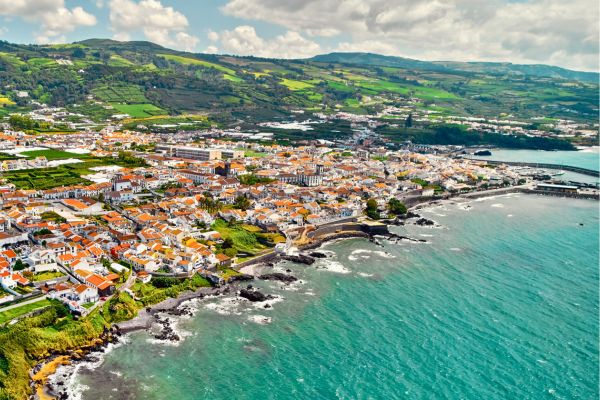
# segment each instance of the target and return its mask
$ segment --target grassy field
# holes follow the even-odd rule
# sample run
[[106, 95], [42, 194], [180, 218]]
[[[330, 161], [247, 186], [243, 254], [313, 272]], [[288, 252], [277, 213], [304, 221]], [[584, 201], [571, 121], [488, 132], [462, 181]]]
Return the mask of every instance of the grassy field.
[[65, 276], [64, 274], [58, 271], [47, 271], [45, 272], [37, 273], [30, 277], [30, 280], [34, 281], [34, 282], [50, 280], [61, 277]]
[[113, 66], [122, 67], [127, 66], [131, 66], [135, 65], [135, 64], [121, 56], [114, 54], [110, 57], [109, 61], [109, 65]]
[[20, 153], [22, 155], [28, 158], [34, 158], [42, 156], [46, 157], [49, 160], [55, 160], [75, 158], [80, 159], [84, 159], [90, 157], [86, 154], [81, 154], [52, 149], [48, 149], [46, 150], [42, 150], [28, 151]]
[[245, 157], [253, 157], [260, 158], [265, 157], [267, 153], [261, 152], [257, 152], [253, 150], [246, 150], [244, 151]]
[[232, 69], [225, 67], [224, 66], [206, 61], [193, 58], [174, 55], [166, 54], [157, 54], [160, 56], [170, 61], [173, 61], [181, 64], [188, 65], [197, 65], [215, 69], [223, 72], [230, 75], [236, 75], [236, 72]]
[[4, 312], [0, 312], [0, 324], [3, 324], [15, 318], [28, 313], [35, 310], [49, 306], [52, 303], [48, 300], [45, 299], [38, 302], [33, 303], [14, 308]]
[[121, 113], [127, 114], [132, 117], [137, 118], [142, 118], [163, 115], [167, 112], [152, 104], [146, 103], [136, 104], [132, 104], [110, 103], [114, 108]]
[[313, 84], [302, 81], [295, 80], [289, 79], [282, 79], [280, 83], [281, 84], [291, 90], [296, 91], [294, 90], [299, 90], [308, 89], [314, 87], [314, 85]]
[[233, 247], [240, 252], [246, 253], [254, 255], [266, 249], [273, 247], [277, 243], [284, 242], [285, 238], [281, 235], [277, 233], [263, 233], [259, 227], [245, 224], [228, 223], [220, 219], [213, 224], [212, 229], [218, 231], [225, 240], [230, 239]]
[[4, 97], [0, 96], [0, 106], [9, 105], [14, 105], [15, 103], [9, 98], [8, 97]]
[[258, 242], [255, 232], [250, 232], [241, 226], [229, 224], [223, 220], [218, 220], [213, 224], [212, 228], [220, 233], [223, 239], [231, 239], [234, 248], [242, 252], [253, 254], [255, 254], [265, 249], [266, 247]]
[[122, 85], [106, 86], [100, 86], [93, 89], [92, 92], [95, 96], [104, 101], [111, 103], [122, 103], [129, 104], [148, 103], [148, 100], [139, 86], [131, 84]]

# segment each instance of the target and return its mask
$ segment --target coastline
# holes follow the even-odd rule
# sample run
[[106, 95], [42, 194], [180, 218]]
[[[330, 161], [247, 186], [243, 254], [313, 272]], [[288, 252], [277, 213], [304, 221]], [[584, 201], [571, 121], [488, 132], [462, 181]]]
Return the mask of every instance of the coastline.
[[[171, 313], [178, 315], [177, 311], [182, 304], [190, 300], [232, 293], [233, 289], [237, 289], [240, 285], [238, 280], [233, 280], [216, 287], [207, 288], [203, 287], [193, 292], [187, 291], [174, 298], [168, 298], [157, 304], [141, 309], [135, 317], [129, 320], [112, 324], [111, 329], [115, 333], [108, 338], [98, 338], [93, 346], [72, 349], [66, 354], [54, 355], [38, 363], [30, 372], [30, 385], [34, 394], [30, 397], [36, 400], [48, 400], [68, 398], [59, 396], [49, 382], [57, 372], [58, 367], [86, 361], [86, 357], [91, 353], [100, 355], [104, 353], [109, 345], [119, 343], [121, 336], [138, 331], [149, 331], [154, 324], [162, 322], [158, 319], [157, 313]], [[349, 231], [326, 235], [307, 245], [301, 246], [300, 251], [315, 250], [327, 244], [346, 239], [359, 238], [369, 239], [370, 235], [364, 232], [355, 231]], [[273, 259], [268, 262], [261, 259], [251, 260], [239, 270], [282, 261], [286, 259], [274, 254]], [[37, 371], [45, 371], [44, 375], [36, 376]], [[248, 280], [252, 280], [257, 277], [253, 274]], [[60, 358], [60, 362], [54, 361]]]
[[[184, 302], [195, 299], [200, 299], [210, 296], [218, 296], [232, 293], [232, 289], [238, 289], [241, 283], [237, 280], [233, 280], [219, 286], [208, 288], [204, 287], [192, 292], [184, 292], [177, 297], [165, 299], [161, 302], [149, 307], [141, 309], [135, 317], [129, 320], [112, 324], [110, 329], [97, 339], [95, 344], [70, 350], [67, 354], [53, 355], [37, 364], [30, 372], [30, 384], [34, 393], [31, 398], [42, 400], [50, 400], [59, 398], [54, 391], [48, 384], [59, 366], [72, 364], [85, 361], [85, 357], [91, 353], [103, 354], [110, 344], [118, 343], [121, 335], [144, 330], [148, 331], [155, 324], [160, 324], [157, 314], [164, 313], [182, 315], [176, 312]], [[473, 193], [480, 195], [468, 197], [460, 195], [442, 199], [432, 199], [410, 206], [409, 211], [422, 210], [431, 207], [436, 207], [447, 203], [469, 203], [480, 199], [506, 196], [517, 193], [535, 194], [512, 186], [507, 192], [497, 192], [496, 189]], [[373, 235], [358, 230], [332, 233], [321, 236], [313, 242], [299, 247], [300, 251], [316, 250], [328, 244], [347, 239], [358, 238], [373, 240]], [[286, 260], [286, 258], [272, 252], [272, 257], [265, 261], [260, 257], [254, 260], [248, 260], [239, 270], [248, 278], [243, 280], [252, 280], [257, 278], [257, 274], [251, 273], [256, 266], [271, 264]], [[394, 225], [393, 220], [387, 220], [386, 226]], [[356, 223], [357, 227], [362, 224]], [[391, 238], [395, 235], [390, 233]]]

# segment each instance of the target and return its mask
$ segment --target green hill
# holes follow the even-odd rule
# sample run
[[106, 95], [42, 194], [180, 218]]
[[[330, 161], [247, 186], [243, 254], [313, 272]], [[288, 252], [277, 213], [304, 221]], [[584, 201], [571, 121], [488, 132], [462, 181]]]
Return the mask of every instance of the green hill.
[[32, 107], [32, 101], [65, 107], [101, 123], [115, 113], [128, 114], [131, 118], [125, 122], [133, 126], [150, 120], [157, 124], [169, 125], [175, 115], [200, 116], [204, 124], [255, 123], [289, 115], [290, 110], [302, 109], [308, 113], [344, 111], [360, 114], [375, 114], [386, 106], [409, 106], [426, 114], [498, 118], [507, 116], [528, 122], [532, 118], [563, 118], [591, 124], [597, 121], [598, 105], [597, 74], [572, 71], [546, 66], [522, 66], [509, 64], [430, 62], [362, 53], [334, 53], [315, 57], [309, 60], [288, 60], [187, 53], [173, 50], [145, 41], [123, 42], [105, 39], [90, 39], [78, 43], [59, 45], [24, 45], [0, 42], [0, 118], [14, 112], [26, 111]]
[[330, 62], [346, 64], [383, 66], [436, 71], [455, 72], [464, 71], [484, 74], [505, 75], [504, 74], [542, 77], [571, 80], [593, 83], [598, 83], [600, 75], [594, 72], [575, 71], [553, 66], [534, 64], [530, 65], [492, 62], [456, 62], [444, 61], [428, 62], [399, 57], [381, 55], [369, 53], [331, 53], [312, 57], [311, 61], [330, 63]]

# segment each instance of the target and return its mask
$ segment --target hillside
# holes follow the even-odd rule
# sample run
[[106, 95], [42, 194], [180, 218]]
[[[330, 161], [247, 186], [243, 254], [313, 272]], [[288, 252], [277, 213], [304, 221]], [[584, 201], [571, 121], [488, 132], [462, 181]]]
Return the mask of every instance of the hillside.
[[120, 113], [131, 127], [152, 122], [160, 126], [169, 126], [175, 119], [196, 127], [214, 124], [234, 124], [241, 120], [255, 123], [289, 115], [289, 111], [301, 109], [308, 113], [346, 111], [358, 114], [375, 114], [386, 106], [406, 106], [426, 114], [451, 116], [497, 118], [504, 117], [530, 122], [532, 118], [552, 120], [558, 118], [592, 124], [597, 121], [598, 105], [597, 75], [544, 66], [522, 66], [507, 64], [429, 62], [361, 53], [335, 53], [306, 60], [284, 60], [187, 53], [168, 49], [150, 42], [121, 42], [104, 39], [92, 39], [72, 44], [39, 46], [0, 42], [0, 117], [30, 109], [38, 102], [66, 108], [96, 122], [106, 121]]
[[441, 71], [449, 73], [467, 72], [502, 76], [509, 75], [515, 77], [533, 77], [572, 80], [597, 84], [600, 78], [600, 74], [595, 72], [574, 71], [554, 66], [535, 64], [528, 65], [524, 64], [501, 63], [493, 62], [462, 62], [440, 61], [431, 62], [415, 60], [406, 58], [366, 53], [331, 53], [316, 56], [309, 59], [312, 61], [326, 63], [336, 63], [348, 65], [370, 65], [384, 67], [393, 67], [407, 69], [417, 69], [433, 71]]

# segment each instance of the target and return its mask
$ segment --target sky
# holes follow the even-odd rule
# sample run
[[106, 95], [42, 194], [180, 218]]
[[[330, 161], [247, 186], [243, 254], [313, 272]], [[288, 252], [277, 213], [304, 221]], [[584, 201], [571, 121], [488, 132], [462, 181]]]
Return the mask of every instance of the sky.
[[110, 38], [118, 40], [148, 40], [170, 48], [194, 52], [245, 55], [280, 58], [304, 58], [335, 51], [352, 52], [368, 52], [426, 60], [495, 61], [550, 64], [578, 70], [599, 71], [599, 0], [0, 0], [0, 39], [18, 43], [67, 43], [90, 38]]

